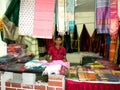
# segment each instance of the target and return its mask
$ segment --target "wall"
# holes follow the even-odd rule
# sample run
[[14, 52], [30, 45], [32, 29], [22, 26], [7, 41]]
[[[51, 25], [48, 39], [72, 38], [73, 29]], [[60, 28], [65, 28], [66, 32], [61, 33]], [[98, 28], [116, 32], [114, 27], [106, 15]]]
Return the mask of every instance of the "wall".
[[64, 76], [60, 75], [51, 75], [50, 77], [49, 75], [48, 83], [44, 84], [46, 83], [42, 84], [26, 84], [13, 82], [9, 81], [9, 80], [5, 82], [5, 90], [65, 90], [65, 80]]

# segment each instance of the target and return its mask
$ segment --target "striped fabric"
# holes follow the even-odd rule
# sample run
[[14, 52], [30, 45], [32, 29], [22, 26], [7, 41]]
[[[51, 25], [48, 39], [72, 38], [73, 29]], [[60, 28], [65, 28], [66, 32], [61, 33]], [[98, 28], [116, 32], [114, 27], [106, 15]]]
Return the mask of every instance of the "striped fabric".
[[38, 43], [37, 39], [29, 36], [25, 36], [24, 39], [26, 45], [28, 46], [27, 49], [28, 52], [31, 52], [35, 55], [34, 59], [39, 59], [39, 54], [38, 47]]
[[111, 38], [110, 45], [109, 58], [110, 62], [115, 63], [115, 58], [116, 52], [117, 40], [117, 35], [112, 35]]
[[96, 0], [96, 24], [97, 32], [98, 34], [103, 33], [109, 33], [110, 25], [110, 0]]
[[110, 24], [110, 35], [113, 35], [118, 33], [118, 0], [110, 0], [110, 19], [111, 17]]

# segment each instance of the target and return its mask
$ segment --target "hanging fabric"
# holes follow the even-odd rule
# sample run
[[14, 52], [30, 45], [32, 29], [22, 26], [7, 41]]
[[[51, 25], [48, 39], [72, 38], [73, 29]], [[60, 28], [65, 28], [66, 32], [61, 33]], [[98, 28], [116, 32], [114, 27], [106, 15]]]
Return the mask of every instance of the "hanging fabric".
[[115, 54], [116, 50], [117, 40], [117, 35], [112, 35], [111, 38], [110, 45], [109, 58], [110, 62], [115, 63], [114, 60], [115, 60], [115, 56], [116, 52]]
[[97, 32], [98, 34], [105, 33], [109, 33], [110, 25], [110, 0], [96, 0], [96, 26]]
[[74, 31], [71, 36], [71, 48], [73, 52], [79, 52], [80, 51], [79, 42], [78, 38], [79, 38], [77, 30], [77, 26], [75, 24], [74, 28], [75, 26]]
[[20, 0], [11, 0], [11, 2], [6, 11], [2, 19], [3, 27], [3, 34], [4, 38], [6, 38], [12, 40], [16, 40], [18, 37], [18, 27], [19, 13], [20, 4]]
[[34, 2], [35, 4], [34, 0], [21, 0], [20, 7], [19, 20], [19, 35], [27, 35], [31, 36], [33, 32], [34, 17]]
[[75, 11], [75, 0], [65, 0], [65, 6], [64, 4], [65, 8], [65, 31], [68, 31], [73, 32], [75, 24], [75, 17], [74, 19], [75, 15], [74, 17]]
[[35, 0], [34, 16], [34, 23], [33, 36], [40, 38], [52, 38], [53, 29], [54, 17], [54, 12], [55, 0]]
[[64, 19], [64, 10], [65, 12], [64, 5], [64, 0], [58, 0], [58, 32], [63, 33], [64, 33], [64, 26], [65, 28]]
[[90, 51], [91, 42], [90, 41], [90, 36], [84, 23], [83, 25], [83, 29], [80, 36], [80, 51]]
[[39, 55], [38, 46], [38, 40], [35, 38], [29, 36], [25, 36], [24, 39], [25, 44], [28, 46], [27, 49], [28, 52], [32, 52], [35, 57], [33, 58], [35, 59], [39, 59]]
[[0, 18], [2, 18], [5, 12], [9, 5], [11, 1], [12, 0], [0, 0]]
[[118, 0], [110, 0], [110, 35], [113, 35], [118, 33]]
[[68, 53], [71, 53], [72, 52], [71, 47], [71, 43], [70, 32], [65, 32], [64, 39], [64, 44], [63, 44], [66, 49], [67, 54]]

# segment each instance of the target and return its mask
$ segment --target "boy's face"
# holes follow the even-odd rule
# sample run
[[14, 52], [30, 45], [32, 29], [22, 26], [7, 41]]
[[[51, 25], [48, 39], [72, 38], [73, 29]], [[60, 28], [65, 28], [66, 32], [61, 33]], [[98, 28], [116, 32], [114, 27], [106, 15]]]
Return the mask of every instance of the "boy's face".
[[57, 45], [61, 45], [62, 41], [62, 39], [60, 38], [56, 38], [55, 41], [56, 46]]

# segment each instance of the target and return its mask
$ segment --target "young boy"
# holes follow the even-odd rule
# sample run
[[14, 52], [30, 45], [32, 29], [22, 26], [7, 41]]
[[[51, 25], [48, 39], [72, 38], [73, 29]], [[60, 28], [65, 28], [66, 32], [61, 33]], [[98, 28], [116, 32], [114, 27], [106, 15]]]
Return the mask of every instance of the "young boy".
[[65, 62], [67, 61], [66, 56], [66, 50], [62, 45], [62, 36], [58, 35], [60, 36], [56, 36], [54, 41], [55, 45], [49, 48], [48, 53], [47, 60], [50, 62], [56, 60], [61, 60]]
[[57, 63], [58, 65], [58, 63], [62, 66], [60, 72], [60, 74], [66, 74], [66, 71], [68, 67], [67, 68], [66, 62], [67, 64], [66, 54], [66, 50], [62, 45], [62, 36], [56, 36], [54, 40], [54, 46], [50, 47], [48, 51], [48, 55], [47, 58], [48, 62]]

